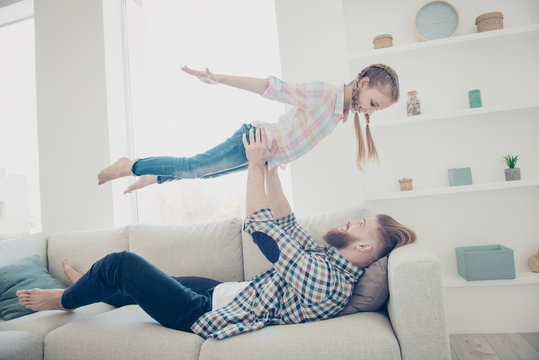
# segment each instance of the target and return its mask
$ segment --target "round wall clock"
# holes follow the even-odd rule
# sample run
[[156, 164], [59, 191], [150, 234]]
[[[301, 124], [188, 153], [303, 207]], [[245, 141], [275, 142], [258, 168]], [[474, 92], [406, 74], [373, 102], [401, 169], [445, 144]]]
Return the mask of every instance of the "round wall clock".
[[445, 1], [433, 1], [426, 4], [417, 12], [415, 20], [415, 27], [417, 36], [424, 41], [445, 38], [455, 35], [459, 25], [459, 18], [458, 13], [454, 6]]

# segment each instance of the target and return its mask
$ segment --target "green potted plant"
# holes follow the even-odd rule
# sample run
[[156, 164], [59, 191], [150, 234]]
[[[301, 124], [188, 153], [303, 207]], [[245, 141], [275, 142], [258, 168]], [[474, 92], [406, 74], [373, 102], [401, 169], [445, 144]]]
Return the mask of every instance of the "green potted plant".
[[508, 168], [505, 169], [505, 180], [508, 181], [520, 180], [520, 168], [516, 167], [515, 167], [519, 158], [519, 154], [514, 156], [510, 154], [503, 156], [503, 158]]

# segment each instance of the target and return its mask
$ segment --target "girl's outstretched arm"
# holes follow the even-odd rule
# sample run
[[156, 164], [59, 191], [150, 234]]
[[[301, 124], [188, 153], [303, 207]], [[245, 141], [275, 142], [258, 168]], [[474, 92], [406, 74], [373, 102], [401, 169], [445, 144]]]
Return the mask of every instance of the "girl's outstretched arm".
[[269, 82], [267, 79], [235, 76], [211, 73], [207, 67], [204, 71], [195, 70], [183, 65], [182, 70], [187, 73], [196, 77], [202, 82], [210, 84], [217, 84], [219, 83], [238, 88], [256, 93], [262, 95], [268, 86]]

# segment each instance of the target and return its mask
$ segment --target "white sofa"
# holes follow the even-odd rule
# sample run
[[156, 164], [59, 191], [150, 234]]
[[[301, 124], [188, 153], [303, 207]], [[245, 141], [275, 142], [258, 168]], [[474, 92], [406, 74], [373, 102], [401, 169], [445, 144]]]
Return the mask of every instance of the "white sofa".
[[[394, 250], [389, 256], [388, 275], [390, 297], [385, 310], [378, 312], [363, 312], [312, 323], [267, 327], [259, 331], [240, 335], [223, 340], [205, 340], [195, 334], [168, 329], [160, 325], [135, 305], [118, 308], [102, 303], [82, 307], [72, 312], [46, 311], [35, 313], [7, 321], [0, 321], [0, 359], [132, 359], [310, 359], [394, 359], [419, 360], [450, 359], [449, 340], [446, 322], [440, 264], [434, 256], [420, 242]], [[98, 259], [111, 252], [127, 250], [140, 254], [172, 276], [202, 276], [224, 281], [239, 281], [250, 278], [270, 266], [248, 235], [242, 232], [242, 218], [231, 219], [201, 224], [176, 226], [160, 225], [135, 225], [114, 229], [63, 233], [47, 235], [41, 234], [15, 239], [0, 241], [0, 266], [37, 253], [53, 276], [67, 284], [68, 280], [62, 271], [61, 260], [66, 257], [75, 268], [85, 271]], [[367, 216], [364, 206], [298, 220], [318, 242], [322, 233], [331, 227], [341, 226], [346, 219]]]

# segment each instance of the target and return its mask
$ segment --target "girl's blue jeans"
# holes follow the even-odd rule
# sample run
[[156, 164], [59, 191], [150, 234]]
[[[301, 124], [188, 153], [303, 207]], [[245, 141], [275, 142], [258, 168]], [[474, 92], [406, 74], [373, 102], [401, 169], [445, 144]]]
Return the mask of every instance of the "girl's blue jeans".
[[73, 309], [86, 305], [103, 301], [117, 307], [130, 304], [137, 304], [154, 319], [164, 326], [177, 330], [190, 331], [190, 326], [202, 315], [211, 310], [213, 289], [221, 282], [210, 279], [194, 277], [173, 278], [162, 271], [138, 255], [128, 251], [124, 251], [110, 254], [98, 261], [77, 281], [64, 291], [61, 301], [63, 307], [67, 309]]
[[247, 169], [248, 164], [242, 139], [243, 134], [246, 133], [249, 142], [249, 130], [256, 127], [250, 124], [243, 124], [241, 128], [232, 134], [233, 135], [222, 143], [203, 153], [190, 157], [151, 157], [136, 160], [133, 164], [131, 170], [133, 174], [137, 176], [146, 175], [158, 175], [157, 182], [160, 184], [169, 181], [182, 179], [211, 178]]

